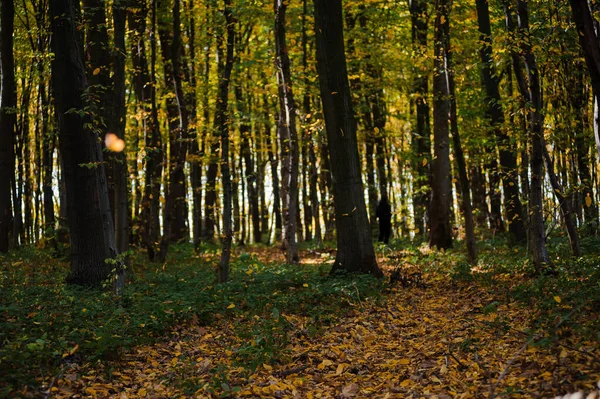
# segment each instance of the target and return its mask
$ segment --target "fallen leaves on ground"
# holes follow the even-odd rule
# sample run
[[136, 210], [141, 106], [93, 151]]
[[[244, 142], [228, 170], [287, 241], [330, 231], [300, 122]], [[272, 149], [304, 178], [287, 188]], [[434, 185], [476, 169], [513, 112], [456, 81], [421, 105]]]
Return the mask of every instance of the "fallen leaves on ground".
[[429, 283], [427, 289], [392, 287], [384, 303], [377, 304], [367, 300], [349, 305], [345, 314], [329, 324], [321, 325], [318, 334], [309, 334], [310, 318], [292, 314], [281, 314], [289, 326], [287, 354], [279, 365], [263, 364], [253, 371], [234, 361], [237, 350], [253, 342], [242, 342], [234, 333], [235, 323], [249, 323], [247, 319], [220, 318], [211, 326], [189, 325], [176, 327], [163, 342], [134, 349], [119, 361], [105, 366], [70, 364], [61, 375], [46, 383], [45, 390], [56, 398], [76, 397], [97, 398], [169, 398], [178, 396], [202, 398], [224, 397], [311, 398], [489, 398], [492, 391], [498, 397], [550, 397], [578, 390], [589, 392], [597, 390], [600, 378], [599, 349], [596, 342], [585, 342], [572, 334], [545, 346], [524, 345], [528, 340], [527, 330], [530, 326], [530, 310], [499, 298], [477, 283], [454, 286], [440, 279]]

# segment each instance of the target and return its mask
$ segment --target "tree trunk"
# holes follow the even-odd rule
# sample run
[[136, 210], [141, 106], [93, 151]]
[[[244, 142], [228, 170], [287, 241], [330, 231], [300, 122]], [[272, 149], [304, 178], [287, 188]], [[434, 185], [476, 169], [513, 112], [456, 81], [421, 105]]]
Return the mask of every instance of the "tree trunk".
[[[174, 0], [172, 12], [173, 17], [171, 26], [167, 23], [168, 19], [159, 19], [158, 31], [160, 40], [166, 89], [175, 95], [169, 96], [166, 101], [170, 143], [169, 172], [168, 183], [166, 187], [165, 202], [163, 217], [163, 236], [161, 240], [159, 258], [161, 262], [165, 260], [170, 242], [177, 242], [189, 239], [189, 231], [187, 224], [186, 177], [184, 169], [189, 140], [188, 129], [189, 122], [185, 96], [183, 90], [183, 81], [184, 75], [182, 70], [181, 61], [183, 54], [180, 25], [180, 0]], [[159, 13], [164, 16], [170, 14], [165, 0], [160, 0]]]
[[254, 243], [260, 243], [262, 239], [262, 235], [260, 223], [260, 217], [259, 200], [257, 188], [257, 178], [252, 154], [254, 153], [250, 139], [251, 133], [251, 124], [249, 111], [246, 107], [246, 103], [243, 98], [241, 86], [238, 84], [235, 88], [235, 92], [237, 108], [240, 115], [241, 154], [244, 160], [245, 166], [246, 190], [247, 188], [250, 217], [252, 228], [252, 239]]
[[299, 161], [298, 144], [295, 116], [296, 108], [292, 90], [290, 66], [285, 31], [285, 17], [287, 5], [286, 0], [275, 0], [274, 6], [275, 16], [275, 30], [276, 62], [279, 97], [278, 135], [280, 143], [281, 159], [281, 193], [283, 201], [283, 223], [282, 248], [286, 253], [286, 263], [294, 264], [299, 262], [296, 240], [296, 231], [298, 212], [298, 165]]
[[[490, 123], [499, 151], [500, 164], [501, 170], [490, 170], [490, 174], [500, 172], [502, 179], [502, 185], [504, 193], [506, 214], [509, 231], [516, 242], [520, 243], [526, 241], [526, 234], [523, 216], [522, 206], [519, 196], [519, 188], [517, 174], [516, 154], [512, 149], [510, 138], [503, 129], [504, 119], [499, 87], [499, 78], [496, 73], [492, 53], [492, 39], [488, 0], [477, 0], [476, 3], [481, 45], [480, 51], [482, 84], [485, 90], [486, 113]], [[496, 152], [494, 148], [491, 156], [495, 158]], [[490, 189], [495, 190], [495, 186]]]
[[85, 285], [98, 285], [108, 278], [112, 267], [106, 260], [117, 256], [113, 223], [110, 210], [107, 185], [103, 163], [102, 154], [97, 134], [90, 129], [91, 124], [90, 115], [84, 112], [87, 102], [84, 97], [88, 87], [83, 60], [83, 42], [76, 18], [80, 12], [78, 3], [71, 0], [50, 0], [50, 7], [53, 39], [52, 50], [55, 55], [52, 65], [52, 77], [53, 89], [59, 126], [59, 137], [66, 188], [71, 247], [71, 271], [67, 282]]
[[[415, 172], [413, 187], [413, 202], [415, 235], [425, 236], [428, 228], [431, 182], [431, 154], [430, 131], [430, 109], [428, 101], [428, 67], [415, 67], [412, 86], [412, 90], [415, 94], [416, 112], [416, 126], [411, 144], [413, 154], [413, 168]], [[420, 0], [409, 0], [409, 6], [411, 17], [412, 46], [419, 58], [425, 59], [427, 48], [428, 16], [428, 1]]]
[[341, 0], [314, 0], [315, 14], [317, 57], [317, 69], [319, 74], [320, 90], [330, 155], [331, 172], [334, 182], [333, 186], [337, 239], [337, 256], [331, 272], [339, 269], [354, 272], [369, 273], [379, 277], [383, 275], [377, 264], [371, 238], [363, 191], [356, 135], [356, 125], [349, 86], [344, 48], [342, 8]]
[[434, 103], [434, 156], [432, 168], [433, 173], [432, 180], [432, 196], [430, 214], [431, 212], [429, 243], [431, 247], [435, 246], [439, 249], [452, 247], [452, 230], [450, 221], [452, 196], [451, 185], [451, 168], [449, 154], [449, 84], [447, 79], [446, 50], [449, 37], [449, 20], [450, 6], [447, 0], [436, 0], [436, 9], [433, 89]]
[[535, 268], [538, 273], [551, 264], [546, 245], [543, 215], [543, 201], [542, 188], [544, 175], [543, 170], [543, 155], [544, 149], [543, 122], [540, 84], [536, 61], [531, 48], [527, 3], [521, 0], [517, 0], [517, 6], [521, 51], [529, 80], [528, 99], [532, 106], [528, 114], [530, 118], [529, 124], [531, 139], [531, 182], [530, 205], [530, 219], [532, 238], [532, 248]]
[[231, 0], [224, 0], [224, 10], [227, 36], [226, 51], [226, 57], [223, 63], [219, 64], [219, 85], [217, 97], [217, 105], [214, 122], [215, 130], [220, 133], [221, 141], [221, 171], [223, 190], [223, 217], [222, 250], [218, 271], [218, 280], [222, 283], [228, 281], [229, 271], [229, 264], [233, 232], [232, 229], [232, 203], [231, 180], [229, 168], [229, 130], [227, 118], [229, 83], [234, 62], [233, 55], [234, 57], [235, 22], [232, 13], [231, 4]]
[[[579, 42], [584, 54], [588, 71], [590, 75], [595, 100], [600, 96], [600, 42], [594, 24], [594, 20], [589, 5], [588, 0], [570, 0], [571, 7], [574, 21], [578, 31]], [[594, 128], [596, 145], [598, 154], [600, 155], [600, 118], [598, 118], [595, 104], [594, 120]]]
[[143, 116], [142, 125], [144, 130], [145, 144], [145, 170], [141, 217], [142, 219], [143, 241], [148, 253], [149, 259], [153, 261], [158, 249], [157, 244], [160, 238], [160, 223], [159, 218], [162, 166], [163, 156], [156, 98], [155, 71], [156, 49], [156, 0], [152, 0], [152, 25], [150, 38], [151, 42], [151, 62], [149, 71], [145, 45], [146, 25], [146, 16], [148, 9], [144, 0], [135, 0], [130, 9], [129, 16], [129, 26], [133, 34], [132, 44], [133, 84], [137, 102], [142, 109]]
[[12, 231], [11, 183], [15, 178], [14, 174], [15, 168], [14, 148], [16, 117], [16, 89], [14, 69], [13, 41], [14, 19], [15, 12], [13, 0], [0, 0], [0, 131], [0, 252], [8, 252], [9, 246], [9, 238]]
[[453, 65], [451, 55], [450, 41], [448, 40], [448, 46], [445, 52], [446, 56], [447, 68], [446, 73], [448, 74], [450, 110], [450, 122], [453, 140], [453, 148], [460, 181], [461, 195], [460, 201], [465, 223], [465, 237], [469, 264], [473, 265], [477, 265], [477, 248], [475, 236], [471, 198], [471, 192], [463, 149], [461, 144], [458, 127], [454, 74]]
[[[112, 56], [113, 70], [112, 78], [113, 86], [112, 101], [109, 105], [110, 113], [107, 123], [108, 132], [114, 133], [121, 139], [125, 139], [126, 106], [125, 95], [125, 42], [126, 8], [124, 0], [116, 0], [113, 5], [114, 37], [115, 48]], [[129, 229], [129, 198], [127, 160], [125, 151], [112, 153], [112, 167], [114, 187], [113, 211], [115, 228], [115, 236], [118, 252], [122, 253], [128, 251], [130, 234]]]

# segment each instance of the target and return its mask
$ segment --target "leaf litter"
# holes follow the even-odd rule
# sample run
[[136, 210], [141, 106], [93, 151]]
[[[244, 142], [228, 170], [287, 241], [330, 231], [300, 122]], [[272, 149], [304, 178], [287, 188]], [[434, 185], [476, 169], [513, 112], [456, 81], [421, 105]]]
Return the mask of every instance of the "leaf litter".
[[[285, 350], [276, 362], [249, 366], [240, 362], [238, 356], [242, 348], [251, 348], [259, 338], [242, 338], [235, 333], [240, 324], [258, 322], [260, 315], [249, 318], [242, 315], [227, 317], [216, 315], [216, 322], [203, 326], [193, 319], [184, 325], [175, 326], [163, 341], [132, 349], [117, 361], [91, 364], [69, 363], [37, 392], [21, 391], [22, 397], [85, 398], [161, 398], [184, 397], [206, 398], [227, 397], [273, 398], [428, 398], [551, 397], [577, 391], [589, 393], [589, 398], [597, 397], [600, 378], [600, 349], [596, 340], [583, 338], [571, 333], [556, 334], [548, 345], [535, 345], [543, 337], [531, 335], [532, 308], [504, 299], [499, 292], [474, 281], [467, 284], [454, 284], [444, 276], [427, 275], [427, 287], [390, 286], [380, 301], [364, 298], [355, 303], [349, 303], [343, 314], [317, 326], [312, 318], [300, 314], [278, 313], [282, 322], [288, 323]], [[263, 257], [272, 257], [273, 253], [265, 248]], [[389, 264], [389, 258], [381, 258], [380, 264]], [[232, 303], [226, 308], [233, 309], [237, 306]], [[311, 259], [308, 251], [303, 259]]]

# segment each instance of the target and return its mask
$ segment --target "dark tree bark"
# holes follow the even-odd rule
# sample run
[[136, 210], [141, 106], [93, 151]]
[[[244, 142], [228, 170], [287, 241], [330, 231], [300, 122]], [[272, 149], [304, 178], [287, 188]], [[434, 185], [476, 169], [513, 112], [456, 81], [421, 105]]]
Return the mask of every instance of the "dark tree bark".
[[344, 48], [342, 8], [341, 0], [314, 0], [317, 53], [317, 65], [330, 159], [333, 183], [337, 239], [337, 255], [332, 271], [340, 269], [353, 272], [370, 273], [379, 277], [382, 273], [377, 264], [371, 238], [363, 191], [356, 135], [356, 125], [349, 86]]
[[275, 0], [274, 4], [275, 18], [275, 32], [276, 60], [279, 100], [278, 134], [280, 143], [281, 159], [281, 191], [283, 202], [283, 224], [282, 247], [286, 254], [286, 263], [294, 264], [299, 262], [296, 240], [296, 230], [298, 214], [298, 165], [299, 161], [298, 140], [295, 117], [296, 109], [292, 88], [289, 56], [286, 42], [285, 23], [287, 0]]
[[432, 195], [430, 212], [431, 216], [430, 224], [429, 245], [439, 248], [452, 248], [451, 207], [452, 198], [451, 185], [451, 168], [449, 154], [449, 83], [447, 79], [446, 53], [447, 43], [449, 39], [449, 21], [450, 5], [448, 0], [436, 0], [436, 13], [434, 46], [434, 74], [433, 83], [434, 109], [433, 113], [434, 121], [434, 158], [432, 164]]
[[[169, 176], [166, 192], [163, 216], [163, 236], [161, 240], [159, 261], [165, 261], [169, 243], [185, 240], [189, 237], [187, 222], [186, 180], [184, 168], [190, 138], [188, 134], [189, 115], [183, 90], [183, 83], [184, 75], [182, 68], [183, 49], [182, 45], [180, 24], [180, 0], [174, 0], [171, 14], [165, 0], [160, 0], [158, 32], [160, 39], [165, 79], [165, 87], [175, 95], [167, 98], [167, 113], [170, 139]], [[172, 21], [165, 16], [172, 14]]]
[[584, 68], [582, 62], [577, 62], [573, 70], [566, 72], [570, 79], [568, 94], [571, 111], [575, 116], [575, 139], [576, 163], [580, 185], [579, 196], [582, 198], [578, 205], [584, 209], [585, 222], [588, 227], [590, 232], [595, 233], [598, 223], [598, 207], [592, 189], [592, 179], [590, 169], [591, 162], [585, 137], [586, 115], [589, 108], [586, 104], [587, 98], [584, 85]]
[[[115, 134], [119, 139], [124, 139], [125, 120], [125, 4], [121, 0], [117, 0], [113, 5], [114, 39], [114, 50], [111, 55], [107, 26], [105, 4], [105, 0], [84, 0], [84, 15], [87, 30], [86, 43], [88, 62], [88, 78], [91, 96], [99, 103], [94, 122], [104, 137], [107, 133]], [[127, 169], [125, 151], [108, 152], [104, 155], [107, 161], [106, 171], [112, 213], [118, 252], [127, 252], [129, 245], [129, 212], [127, 181]]]
[[97, 134], [88, 128], [91, 124], [90, 116], [85, 110], [87, 103], [86, 92], [88, 84], [83, 61], [83, 41], [78, 27], [79, 3], [71, 0], [50, 0], [50, 9], [53, 39], [52, 50], [55, 55], [52, 65], [52, 77], [53, 89], [59, 126], [59, 141], [66, 186], [68, 222], [70, 231], [71, 251], [71, 272], [68, 278], [68, 282], [82, 285], [99, 284], [108, 277], [113, 266], [105, 261], [117, 255], [117, 251], [101, 150]]
[[[596, 31], [593, 17], [587, 0], [570, 0], [571, 7], [574, 21], [578, 31], [579, 42], [584, 54], [588, 71], [590, 75], [595, 101], [600, 95], [600, 42]], [[596, 114], [597, 108], [595, 104], [594, 125], [595, 138], [598, 155], [600, 155], [600, 119]]]
[[221, 171], [223, 190], [223, 218], [222, 251], [218, 271], [218, 279], [220, 283], [228, 281], [229, 271], [229, 264], [233, 232], [232, 229], [232, 196], [231, 179], [229, 167], [229, 131], [227, 111], [228, 109], [228, 100], [229, 84], [234, 61], [235, 20], [234, 20], [231, 7], [231, 0], [224, 0], [224, 10], [227, 38], [225, 60], [219, 66], [219, 84], [217, 98], [217, 105], [214, 122], [215, 130], [220, 133], [221, 143]]
[[[416, 126], [411, 144], [413, 154], [413, 168], [416, 172], [413, 185], [414, 222], [415, 230], [415, 235], [425, 236], [428, 228], [426, 221], [429, 217], [431, 174], [430, 109], [427, 98], [428, 94], [428, 68], [415, 68], [412, 90], [415, 94], [416, 112]], [[411, 35], [414, 52], [424, 57], [427, 47], [428, 17], [428, 2], [423, 0], [409, 0], [409, 6], [411, 17]]]
[[259, 198], [258, 196], [256, 172], [252, 155], [253, 151], [251, 141], [251, 124], [249, 111], [243, 97], [241, 86], [238, 84], [235, 88], [235, 92], [237, 108], [240, 116], [241, 154], [244, 160], [245, 168], [246, 187], [248, 195], [248, 200], [251, 224], [252, 226], [252, 239], [254, 243], [261, 243], [262, 237], [260, 222]]
[[[270, 105], [267, 98], [266, 93], [263, 98], [265, 107], [264, 111], [265, 113], [265, 136], [268, 159], [268, 162], [270, 166], [273, 189], [273, 215], [275, 227], [275, 240], [281, 237], [282, 225], [281, 198], [280, 193], [280, 182], [278, 168], [279, 161], [277, 155], [276, 146], [271, 136], [271, 128], [269, 112], [268, 110]], [[269, 232], [269, 238], [270, 236], [270, 230]]]
[[[112, 77], [113, 87], [111, 95], [112, 100], [109, 106], [110, 113], [107, 122], [107, 131], [115, 134], [121, 139], [125, 139], [126, 106], [125, 97], [125, 64], [126, 56], [125, 41], [126, 9], [125, 0], [116, 0], [113, 4], [114, 41], [115, 47], [112, 55], [113, 73]], [[110, 161], [112, 165], [111, 169], [113, 174], [112, 179], [114, 183], [113, 212], [117, 250], [121, 253], [128, 251], [130, 234], [129, 227], [129, 204], [128, 175], [126, 153], [121, 151], [111, 154]]]
[[[486, 113], [490, 123], [499, 152], [501, 170], [490, 170], [490, 174], [500, 173], [502, 180], [502, 185], [504, 193], [506, 214], [509, 231], [516, 243], [525, 242], [526, 234], [523, 216], [522, 206], [519, 196], [519, 188], [517, 174], [516, 152], [512, 151], [510, 139], [503, 129], [504, 115], [501, 102], [499, 86], [499, 78], [496, 72], [492, 55], [492, 41], [488, 0], [476, 0], [478, 23], [481, 43], [480, 56], [482, 67], [481, 72], [482, 82], [485, 92]], [[491, 157], [496, 158], [496, 151], [494, 147], [491, 152]], [[491, 186], [490, 191], [496, 191], [497, 187]]]
[[16, 89], [14, 69], [13, 41], [14, 19], [15, 12], [13, 0], [0, 0], [0, 103], [0, 252], [7, 252], [9, 248], [9, 237], [12, 232], [11, 182], [15, 179], [14, 173], [15, 167], [14, 148], [16, 117]]
[[143, 115], [142, 125], [144, 130], [145, 144], [145, 172], [141, 217], [143, 241], [148, 253], [149, 259], [153, 261], [158, 249], [157, 244], [160, 238], [160, 223], [159, 218], [162, 166], [163, 157], [158, 117], [158, 111], [156, 103], [155, 76], [156, 44], [156, 17], [155, 0], [153, 0], [152, 13], [152, 24], [150, 37], [151, 43], [151, 60], [149, 69], [145, 45], [147, 4], [145, 0], [135, 0], [130, 9], [128, 19], [130, 28], [132, 32], [132, 41], [133, 85], [137, 102], [142, 109]]
[[457, 110], [453, 64], [449, 38], [448, 37], [446, 52], [447, 77], [449, 89], [450, 115], [450, 123], [453, 141], [453, 146], [460, 182], [461, 196], [460, 201], [465, 223], [465, 237], [469, 264], [473, 265], [477, 265], [477, 248], [475, 236], [472, 207], [470, 183], [467, 174], [467, 169], [458, 129]]
[[551, 264], [546, 244], [543, 215], [543, 199], [542, 188], [544, 175], [543, 170], [543, 155], [544, 149], [543, 122], [540, 84], [536, 61], [531, 48], [527, 3], [521, 0], [517, 0], [518, 23], [518, 31], [521, 38], [521, 51], [527, 72], [529, 83], [527, 91], [521, 89], [522, 94], [528, 93], [528, 101], [531, 105], [529, 114], [529, 125], [531, 140], [531, 155], [530, 159], [531, 171], [530, 218], [533, 259], [536, 270], [540, 272]]

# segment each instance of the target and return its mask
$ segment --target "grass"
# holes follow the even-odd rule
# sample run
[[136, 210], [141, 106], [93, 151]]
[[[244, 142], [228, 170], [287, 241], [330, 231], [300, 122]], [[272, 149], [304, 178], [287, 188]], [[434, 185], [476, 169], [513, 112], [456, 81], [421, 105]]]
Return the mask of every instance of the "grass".
[[241, 324], [235, 333], [241, 338], [252, 336], [258, 344], [238, 350], [237, 360], [255, 366], [276, 361], [284, 353], [286, 324], [279, 320], [282, 313], [299, 314], [311, 317], [317, 325], [325, 325], [347, 308], [349, 303], [359, 302], [367, 297], [380, 295], [382, 283], [369, 276], [340, 274], [329, 277], [329, 265], [295, 266], [276, 264], [264, 264], [251, 254], [241, 253], [231, 264], [231, 280], [224, 284], [216, 284], [212, 268], [216, 261], [218, 248], [204, 247], [205, 257], [197, 256], [189, 245], [174, 246], [169, 261], [163, 265], [148, 263], [141, 252], [134, 254], [131, 261], [132, 277], [121, 299], [102, 289], [87, 289], [63, 284], [69, 263], [54, 258], [47, 252], [26, 247], [5, 257], [0, 264], [0, 396], [20, 387], [31, 385], [52, 375], [65, 363], [117, 360], [123, 351], [161, 338], [172, 326], [191, 320], [200, 324], [211, 324], [221, 317], [252, 319], [254, 315], [262, 316], [260, 322]]

